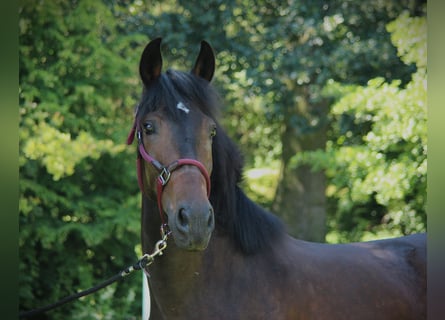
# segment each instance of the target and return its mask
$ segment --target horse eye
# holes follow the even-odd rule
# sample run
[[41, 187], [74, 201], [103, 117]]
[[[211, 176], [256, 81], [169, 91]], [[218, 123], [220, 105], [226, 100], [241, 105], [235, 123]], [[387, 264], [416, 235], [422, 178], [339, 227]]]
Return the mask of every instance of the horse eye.
[[216, 127], [212, 127], [210, 132], [210, 136], [211, 138], [215, 137], [217, 132]]
[[154, 124], [151, 122], [146, 122], [145, 124], [144, 122], [144, 126], [143, 124], [145, 134], [150, 135], [154, 133], [155, 131]]

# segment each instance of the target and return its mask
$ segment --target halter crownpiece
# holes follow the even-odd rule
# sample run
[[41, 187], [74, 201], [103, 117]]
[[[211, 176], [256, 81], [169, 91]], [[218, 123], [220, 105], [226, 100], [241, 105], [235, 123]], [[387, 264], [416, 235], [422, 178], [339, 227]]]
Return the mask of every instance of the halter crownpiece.
[[[208, 198], [210, 195], [210, 190], [211, 186], [210, 177], [204, 165], [200, 162], [198, 160], [186, 158], [179, 159], [166, 166], [163, 165], [148, 153], [144, 148], [142, 136], [142, 131], [135, 118], [133, 126], [127, 138], [127, 145], [131, 145], [133, 143], [135, 135], [137, 137], [138, 143], [137, 169], [138, 183], [141, 192], [144, 193], [142, 171], [142, 159], [151, 164], [159, 174], [156, 180], [157, 202], [160, 215], [163, 227], [167, 225], [164, 221], [164, 213], [162, 205], [162, 193], [167, 183], [169, 182], [172, 172], [185, 165], [191, 165], [197, 167], [205, 179]], [[184, 108], [189, 111], [189, 109], [182, 104]]]

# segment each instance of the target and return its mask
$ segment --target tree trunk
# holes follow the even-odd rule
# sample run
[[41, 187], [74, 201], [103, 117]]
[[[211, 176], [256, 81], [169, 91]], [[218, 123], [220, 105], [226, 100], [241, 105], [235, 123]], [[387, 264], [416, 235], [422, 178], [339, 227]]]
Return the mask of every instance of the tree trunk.
[[[283, 148], [282, 153], [282, 165], [280, 179], [272, 208], [274, 212], [282, 218], [288, 227], [288, 232], [293, 236], [300, 239], [319, 242], [324, 242], [326, 233], [326, 198], [325, 194], [326, 186], [326, 179], [323, 171], [313, 172], [310, 165], [303, 165], [296, 168], [290, 164], [291, 158], [300, 151], [310, 151], [325, 148], [326, 140], [326, 125], [322, 125], [316, 129], [303, 130], [291, 123], [298, 117], [304, 117], [307, 119], [310, 113], [308, 113], [307, 100], [305, 99], [296, 106], [296, 112], [285, 117], [284, 129], [281, 138]], [[318, 114], [322, 114], [320, 118], [324, 119], [328, 109], [324, 106], [315, 106], [311, 108], [317, 108]]]

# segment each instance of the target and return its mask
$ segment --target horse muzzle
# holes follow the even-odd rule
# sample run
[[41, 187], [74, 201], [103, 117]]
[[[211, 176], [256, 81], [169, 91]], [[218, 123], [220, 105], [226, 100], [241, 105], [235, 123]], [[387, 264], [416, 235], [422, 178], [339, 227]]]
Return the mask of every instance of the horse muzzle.
[[179, 204], [176, 209], [168, 210], [167, 214], [168, 218], [168, 224], [175, 242], [178, 247], [192, 251], [201, 251], [207, 248], [210, 238], [215, 226], [215, 219], [213, 209], [211, 205], [207, 200], [203, 203], [191, 202], [186, 202]]

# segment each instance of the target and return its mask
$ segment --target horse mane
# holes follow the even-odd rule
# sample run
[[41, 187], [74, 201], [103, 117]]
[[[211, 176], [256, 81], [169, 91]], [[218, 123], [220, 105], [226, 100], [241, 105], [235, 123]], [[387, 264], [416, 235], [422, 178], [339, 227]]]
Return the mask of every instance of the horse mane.
[[284, 227], [278, 217], [268, 212], [248, 198], [238, 184], [242, 181], [243, 160], [238, 148], [230, 139], [225, 132], [220, 129], [215, 137], [213, 149], [213, 169], [211, 177], [212, 190], [210, 200], [214, 208], [216, 220], [216, 225], [232, 239], [233, 243], [239, 250], [245, 254], [254, 254], [269, 248], [275, 239], [284, 233]]
[[217, 119], [220, 113], [220, 99], [215, 89], [206, 81], [192, 74], [174, 70], [168, 70], [148, 88], [144, 88], [142, 99], [136, 111], [136, 116], [139, 122], [145, 114], [161, 109], [166, 116], [173, 120], [178, 119], [180, 111], [175, 107], [179, 100], [198, 108], [202, 112], [213, 119], [217, 126], [217, 134], [214, 138], [212, 151], [213, 163], [213, 168], [211, 176], [211, 189], [210, 200], [215, 213], [216, 231], [224, 233], [231, 239], [234, 246], [245, 254], [254, 254], [268, 249], [276, 238], [284, 233], [284, 226], [279, 218], [262, 208], [247, 197], [238, 184], [242, 181], [243, 159], [241, 153], [238, 148], [219, 124]]

